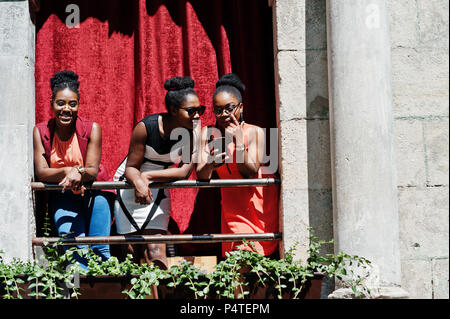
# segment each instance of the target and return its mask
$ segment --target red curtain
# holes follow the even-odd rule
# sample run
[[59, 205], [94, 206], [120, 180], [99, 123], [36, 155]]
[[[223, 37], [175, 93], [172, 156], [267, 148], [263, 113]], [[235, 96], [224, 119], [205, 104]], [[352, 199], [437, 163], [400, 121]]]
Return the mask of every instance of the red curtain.
[[[216, 0], [212, 1], [190, 0], [141, 0], [131, 1], [43, 0], [36, 19], [36, 123], [53, 117], [49, 102], [51, 95], [49, 80], [54, 73], [68, 68], [80, 75], [80, 115], [100, 123], [103, 132], [102, 163], [112, 174], [126, 155], [132, 130], [139, 120], [151, 113], [165, 112], [163, 82], [173, 76], [189, 75], [194, 79], [199, 99], [208, 108], [202, 118], [202, 125], [214, 124], [211, 98], [216, 82], [221, 75], [233, 71], [241, 77], [248, 89], [244, 96], [246, 121], [265, 127], [273, 127], [275, 123], [275, 109], [273, 93], [273, 68], [271, 14], [266, 1], [256, 0]], [[200, 191], [210, 195], [203, 196], [202, 205], [195, 204], [197, 189], [172, 189], [172, 217], [175, 222], [171, 227], [173, 232], [189, 231], [202, 233], [217, 229], [220, 199], [216, 190]], [[75, 4], [79, 10], [80, 23], [78, 27], [68, 28], [65, 22], [76, 13], [69, 4]], [[210, 219], [210, 227], [199, 227], [192, 222], [201, 214]]]

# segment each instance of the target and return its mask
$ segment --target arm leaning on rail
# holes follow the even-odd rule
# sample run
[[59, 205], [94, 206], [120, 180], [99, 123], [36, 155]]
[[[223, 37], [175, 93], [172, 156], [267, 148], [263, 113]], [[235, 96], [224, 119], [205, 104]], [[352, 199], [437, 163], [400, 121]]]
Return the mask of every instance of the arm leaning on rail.
[[[226, 187], [264, 186], [279, 185], [281, 181], [277, 178], [261, 178], [259, 179], [213, 179], [208, 181], [192, 180], [181, 180], [173, 182], [153, 182], [149, 184], [149, 188], [203, 188]], [[88, 189], [130, 189], [134, 186], [124, 181], [122, 182], [95, 182], [84, 186]], [[35, 191], [58, 190], [63, 188], [57, 184], [44, 183], [40, 182], [31, 182], [31, 188]]]
[[[208, 243], [219, 242], [250, 240], [280, 241], [282, 237], [282, 233], [263, 233], [261, 234], [216, 234], [194, 235], [153, 235], [131, 236], [119, 236], [97, 237], [67, 238], [63, 239], [56, 237], [45, 238], [41, 237], [37, 237], [32, 240], [33, 245], [40, 246], [47, 242], [55, 242], [61, 240], [63, 245], [91, 244], [106, 243], [111, 244], [159, 242], [162, 243]], [[215, 179], [207, 181], [191, 180], [181, 180], [173, 182], [156, 182], [150, 183], [150, 188], [202, 188], [225, 187], [264, 186], [278, 185], [281, 181], [277, 178], [262, 178], [260, 179]], [[109, 189], [132, 188], [134, 186], [126, 182], [94, 182], [86, 188], [99, 189]], [[31, 187], [34, 191], [57, 190], [63, 187], [56, 184], [47, 184], [40, 182], [32, 182]]]

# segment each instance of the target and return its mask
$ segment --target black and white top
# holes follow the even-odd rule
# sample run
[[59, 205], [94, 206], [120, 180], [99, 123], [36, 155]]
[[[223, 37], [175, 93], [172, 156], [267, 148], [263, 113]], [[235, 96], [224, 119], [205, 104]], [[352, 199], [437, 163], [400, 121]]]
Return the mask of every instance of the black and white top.
[[[117, 198], [115, 202], [114, 209], [117, 231], [120, 234], [124, 234], [139, 231], [146, 229], [156, 229], [167, 230], [170, 216], [170, 193], [168, 189], [151, 189], [154, 200], [148, 205], [142, 205], [135, 202], [135, 193], [134, 189], [117, 190]], [[181, 153], [181, 147], [173, 148], [178, 141], [163, 138], [160, 133], [158, 121], [160, 114], [152, 114], [141, 120], [145, 125], [147, 132], [147, 138], [145, 148], [144, 160], [141, 166], [140, 171], [142, 172], [165, 169], [172, 166]], [[127, 158], [125, 158], [118, 168], [114, 176], [114, 181], [120, 181], [125, 179], [124, 175]]]

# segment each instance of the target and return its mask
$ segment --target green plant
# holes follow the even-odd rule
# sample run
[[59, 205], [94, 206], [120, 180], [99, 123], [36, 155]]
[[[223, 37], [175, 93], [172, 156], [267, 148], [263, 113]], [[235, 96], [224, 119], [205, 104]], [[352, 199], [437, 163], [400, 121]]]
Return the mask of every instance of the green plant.
[[[30, 297], [50, 299], [60, 299], [65, 297], [65, 287], [71, 292], [70, 297], [77, 297], [79, 294], [77, 287], [71, 284], [73, 278], [84, 270], [75, 262], [74, 255], [77, 254], [82, 257], [86, 256], [89, 250], [85, 248], [72, 247], [64, 251], [60, 241], [50, 244], [45, 241], [42, 247], [44, 255], [39, 256], [41, 258], [32, 264], [32, 272], [28, 274], [26, 281], [30, 284], [28, 287], [31, 292], [28, 294]], [[44, 236], [48, 237], [50, 233], [50, 221], [47, 211], [44, 217], [44, 223], [43, 228], [44, 232]]]
[[100, 275], [117, 276], [135, 276], [139, 275], [142, 271], [142, 267], [132, 261], [132, 256], [128, 254], [126, 258], [122, 263], [114, 256], [110, 257], [107, 261], [102, 261], [101, 257], [97, 255], [91, 250], [89, 250], [88, 255], [88, 270], [82, 270], [81, 274], [87, 276], [96, 276]]
[[151, 295], [151, 289], [152, 285], [158, 285], [160, 279], [164, 278], [164, 272], [156, 266], [152, 265], [140, 265], [133, 274], [134, 275], [130, 282], [132, 286], [129, 290], [125, 290], [121, 292], [127, 294], [130, 299], [145, 299], [146, 297]]
[[[0, 255], [0, 278], [4, 279], [0, 284], [3, 284], [3, 298], [23, 298], [22, 293], [26, 292], [25, 287], [28, 289], [28, 296], [36, 298], [40, 298], [55, 299], [64, 298], [64, 292], [65, 288], [62, 284], [70, 283], [75, 273], [79, 271], [77, 265], [68, 270], [68, 265], [72, 262], [74, 253], [82, 254], [83, 250], [75, 248], [71, 248], [60, 254], [60, 242], [52, 244], [45, 242], [42, 248], [44, 253], [41, 260], [36, 260], [24, 262], [15, 259], [9, 264], [5, 263]], [[48, 214], [45, 214], [43, 232], [48, 237], [50, 230], [50, 224]], [[75, 287], [73, 287], [71, 297], [76, 297], [78, 293]]]
[[236, 250], [226, 254], [226, 259], [218, 263], [215, 268], [215, 271], [208, 275], [209, 280], [208, 286], [220, 299], [221, 297], [228, 298], [234, 298], [237, 291], [237, 298], [242, 298], [249, 293], [246, 289], [247, 285], [243, 273], [245, 271], [244, 267], [251, 262], [246, 262], [251, 260], [253, 256], [252, 252], [245, 250]]
[[209, 287], [206, 272], [202, 271], [197, 268], [190, 262], [186, 261], [182, 261], [178, 266], [173, 266], [168, 269], [167, 274], [167, 278], [162, 278], [169, 281], [166, 286], [173, 288], [182, 287], [186, 287], [193, 292], [196, 299], [200, 297], [204, 297], [209, 291]]
[[[302, 265], [300, 261], [293, 261], [293, 249], [289, 250], [284, 259], [277, 260], [269, 258], [257, 253], [252, 242], [242, 241], [246, 249], [236, 250], [227, 254], [227, 258], [216, 266], [216, 271], [210, 275], [210, 285], [220, 297], [231, 298], [243, 298], [250, 294], [251, 280], [264, 287], [273, 286], [276, 290], [278, 298], [283, 298], [283, 293], [290, 291], [294, 293], [293, 298], [297, 298], [302, 290], [306, 281], [310, 278], [314, 277], [314, 271], [311, 269]], [[250, 278], [255, 276], [256, 280]]]
[[[121, 292], [131, 299], [143, 299], [151, 295], [152, 287], [163, 286], [174, 291], [181, 288], [181, 298], [189, 297], [189, 291], [194, 298], [246, 298], [256, 289], [272, 289], [277, 298], [289, 297], [294, 298], [301, 298], [309, 281], [318, 273], [345, 281], [351, 286], [356, 297], [360, 297], [371, 291], [362, 285], [363, 278], [353, 270], [358, 269], [366, 269], [371, 262], [362, 257], [349, 255], [341, 252], [335, 255], [319, 253], [323, 245], [333, 244], [333, 241], [318, 240], [310, 228], [310, 239], [308, 251], [309, 257], [305, 263], [294, 258], [295, 245], [287, 251], [283, 259], [272, 259], [257, 253], [253, 243], [244, 240], [241, 248], [226, 254], [226, 258], [218, 263], [213, 272], [207, 273], [197, 268], [189, 262], [185, 261], [166, 269], [162, 269], [152, 264], [139, 265], [134, 263], [130, 254], [122, 263], [114, 256], [105, 262], [90, 250], [73, 247], [62, 252], [60, 241], [52, 244], [45, 243], [43, 247], [44, 254], [42, 262], [33, 261], [23, 262], [16, 259], [9, 263], [4, 262], [0, 251], [0, 291], [2, 298], [24, 298], [26, 291], [29, 297], [54, 299], [65, 298], [68, 290], [71, 298], [77, 298], [80, 293], [78, 288], [70, 285], [75, 275], [95, 277], [100, 275], [129, 277], [130, 287]], [[88, 259], [88, 269], [83, 269], [74, 263], [74, 253], [82, 255]]]
[[308, 251], [309, 257], [307, 263], [310, 268], [323, 273], [330, 277], [334, 276], [345, 284], [351, 287], [355, 297], [363, 297], [366, 293], [370, 295], [370, 289], [362, 284], [364, 279], [365, 278], [355, 271], [356, 269], [361, 270], [365, 270], [370, 267], [371, 263], [368, 259], [355, 255], [350, 255], [340, 251], [337, 255], [331, 254], [320, 255], [320, 248], [325, 244], [332, 244], [334, 240], [327, 241], [319, 240], [313, 233], [312, 228], [309, 229], [310, 237], [310, 243]]
[[151, 294], [151, 286], [153, 285], [157, 286], [163, 284], [170, 289], [186, 288], [193, 293], [195, 298], [201, 298], [206, 296], [209, 291], [209, 287], [207, 277], [205, 272], [195, 267], [191, 262], [183, 261], [179, 265], [173, 266], [166, 270], [163, 270], [156, 266], [152, 265], [140, 265], [140, 275], [131, 279], [131, 288], [122, 292], [127, 294], [130, 299], [143, 299]]
[[17, 259], [13, 259], [10, 264], [5, 263], [1, 255], [4, 251], [0, 251], [0, 281], [3, 285], [0, 285], [0, 289], [3, 299], [14, 299], [16, 298], [21, 299], [23, 298], [22, 294], [25, 290], [20, 286], [25, 283], [23, 277], [34, 272], [32, 269], [33, 265], [30, 263], [25, 263]]

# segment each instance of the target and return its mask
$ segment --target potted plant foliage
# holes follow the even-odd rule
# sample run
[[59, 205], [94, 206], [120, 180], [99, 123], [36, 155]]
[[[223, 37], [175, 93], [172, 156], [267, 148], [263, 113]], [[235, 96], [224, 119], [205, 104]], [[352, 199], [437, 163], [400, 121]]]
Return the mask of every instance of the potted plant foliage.
[[[249, 299], [260, 298], [299, 299], [320, 298], [323, 277], [350, 278], [349, 284], [357, 296], [369, 291], [360, 285], [362, 278], [354, 273], [351, 266], [356, 264], [357, 268], [367, 268], [371, 262], [362, 257], [349, 255], [344, 253], [320, 255], [320, 247], [333, 241], [321, 241], [310, 232], [309, 255], [308, 261], [295, 260], [293, 256], [294, 247], [288, 251], [283, 259], [271, 259], [255, 252], [252, 242], [243, 241], [244, 248], [227, 253], [226, 258], [218, 263], [213, 271], [208, 273], [197, 268], [190, 262], [185, 261], [164, 270], [152, 264], [135, 265], [130, 256], [120, 263], [115, 256], [104, 262], [92, 252], [83, 249], [71, 248], [62, 252], [61, 243], [47, 244], [43, 246], [45, 262], [32, 261], [24, 262], [15, 259], [8, 264], [0, 256], [0, 294], [2, 298], [87, 298], [91, 299], [104, 298], [112, 299], [117, 298], [142, 299], [148, 298], [181, 299], [226, 299], [245, 298]], [[89, 261], [87, 270], [73, 264], [73, 253], [86, 254]]]

